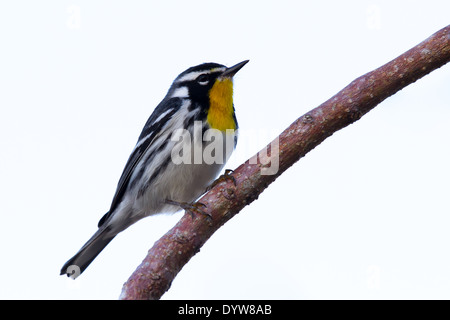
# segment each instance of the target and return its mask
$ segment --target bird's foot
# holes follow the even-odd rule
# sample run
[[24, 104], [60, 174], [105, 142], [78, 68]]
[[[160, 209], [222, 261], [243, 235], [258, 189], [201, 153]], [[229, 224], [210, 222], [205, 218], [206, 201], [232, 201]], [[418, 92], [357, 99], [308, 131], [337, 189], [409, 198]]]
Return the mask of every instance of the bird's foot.
[[207, 188], [206, 192], [210, 190], [220, 183], [222, 182], [231, 181], [234, 185], [235, 186], [237, 185], [235, 177], [232, 174], [234, 171], [230, 169], [226, 169], [223, 175], [220, 176]]
[[206, 208], [207, 207], [205, 204], [198, 202], [189, 203], [185, 202], [179, 202], [167, 199], [166, 198], [166, 203], [171, 205], [175, 205], [178, 206], [183, 209], [188, 213], [190, 214], [192, 219], [194, 219], [196, 213], [204, 216], [211, 220], [212, 220], [212, 215], [202, 210], [202, 208]]

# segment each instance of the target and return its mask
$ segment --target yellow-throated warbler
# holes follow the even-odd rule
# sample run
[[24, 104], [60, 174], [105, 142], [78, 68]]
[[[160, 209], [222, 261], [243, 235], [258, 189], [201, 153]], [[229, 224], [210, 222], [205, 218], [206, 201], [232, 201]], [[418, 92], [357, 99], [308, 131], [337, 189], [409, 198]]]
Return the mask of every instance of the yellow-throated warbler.
[[75, 278], [82, 273], [111, 240], [119, 233], [142, 218], [159, 213], [178, 211], [185, 204], [191, 203], [204, 193], [218, 175], [231, 154], [237, 141], [237, 131], [238, 127], [233, 104], [233, 88], [232, 77], [249, 61], [247, 60], [229, 68], [215, 63], [206, 63], [187, 69], [176, 78], [165, 97], [156, 108], [147, 121], [121, 175], [110, 209], [99, 221], [97, 231], [84, 245], [61, 269], [61, 273]]

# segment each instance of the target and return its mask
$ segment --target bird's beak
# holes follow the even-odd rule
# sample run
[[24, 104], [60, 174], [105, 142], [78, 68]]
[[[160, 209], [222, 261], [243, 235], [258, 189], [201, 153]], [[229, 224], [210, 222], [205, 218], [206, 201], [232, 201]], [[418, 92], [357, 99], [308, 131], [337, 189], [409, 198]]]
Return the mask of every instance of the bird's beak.
[[245, 60], [233, 66], [226, 69], [221, 75], [221, 77], [232, 78], [243, 66], [249, 62], [249, 60]]

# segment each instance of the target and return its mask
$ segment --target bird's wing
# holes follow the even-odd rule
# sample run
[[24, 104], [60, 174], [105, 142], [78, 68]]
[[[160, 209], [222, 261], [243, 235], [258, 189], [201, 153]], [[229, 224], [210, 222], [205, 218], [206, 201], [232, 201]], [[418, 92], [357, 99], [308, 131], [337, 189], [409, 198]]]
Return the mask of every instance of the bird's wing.
[[122, 200], [134, 171], [145, 153], [152, 145], [156, 137], [160, 135], [162, 129], [182, 104], [182, 100], [179, 98], [173, 98], [171, 99], [164, 99], [157, 107], [149, 118], [142, 131], [137, 143], [130, 156], [120, 177], [116, 191], [112, 201], [110, 209], [101, 219], [98, 224], [98, 228], [111, 216]]

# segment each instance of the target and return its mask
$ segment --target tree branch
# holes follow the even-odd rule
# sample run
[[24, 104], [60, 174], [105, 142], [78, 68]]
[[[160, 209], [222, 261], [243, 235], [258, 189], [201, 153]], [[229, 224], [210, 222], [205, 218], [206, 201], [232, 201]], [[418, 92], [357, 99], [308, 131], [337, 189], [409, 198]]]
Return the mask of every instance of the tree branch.
[[[213, 233], [247, 205], [254, 201], [264, 189], [288, 168], [310, 151], [335, 132], [358, 120], [385, 99], [434, 70], [450, 61], [450, 26], [447, 26], [416, 46], [390, 62], [358, 78], [326, 102], [297, 119], [276, 139], [258, 154], [248, 160], [234, 171], [233, 175], [236, 181], [236, 186], [230, 181], [224, 181], [205, 194], [198, 202], [208, 205], [204, 211], [212, 215], [212, 220], [197, 214], [193, 220], [189, 214], [185, 214], [175, 226], [154, 244], [143, 261], [123, 286], [120, 299], [159, 299], [169, 288], [174, 278], [182, 268], [200, 249]], [[279, 160], [279, 170], [274, 174], [263, 175], [261, 170], [267, 170]]]

